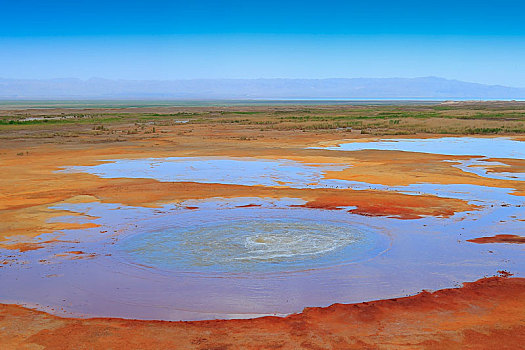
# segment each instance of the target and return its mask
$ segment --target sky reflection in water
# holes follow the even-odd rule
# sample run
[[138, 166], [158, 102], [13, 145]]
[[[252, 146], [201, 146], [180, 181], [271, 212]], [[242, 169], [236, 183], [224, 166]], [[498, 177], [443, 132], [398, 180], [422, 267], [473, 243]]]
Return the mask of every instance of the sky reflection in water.
[[[249, 185], [373, 189], [416, 194], [427, 193], [445, 197], [463, 199], [482, 206], [480, 210], [456, 214], [449, 218], [426, 217], [416, 220], [360, 216], [343, 210], [335, 211], [289, 207], [305, 201], [295, 198], [248, 198], [195, 200], [166, 204], [157, 208], [135, 207], [112, 203], [60, 203], [51, 207], [82, 215], [55, 217], [53, 222], [93, 222], [101, 227], [60, 231], [64, 242], [48, 245], [43, 249], [18, 254], [15, 258], [26, 262], [3, 267], [0, 294], [4, 302], [14, 301], [35, 305], [44, 310], [65, 314], [175, 320], [245, 317], [296, 312], [307, 306], [326, 306], [336, 302], [347, 303], [403, 296], [427, 289], [452, 287], [463, 281], [471, 281], [504, 269], [522, 277], [525, 270], [522, 246], [514, 244], [473, 244], [468, 239], [499, 234], [521, 234], [524, 228], [525, 216], [523, 197], [512, 195], [513, 188], [493, 188], [463, 184], [414, 184], [407, 186], [385, 186], [361, 182], [323, 179], [324, 171], [344, 168], [340, 166], [304, 164], [288, 160], [262, 160], [253, 158], [177, 157], [161, 159], [115, 160], [94, 166], [69, 168], [63, 171], [86, 172], [105, 177], [155, 178], [161, 181], [189, 181]], [[511, 156], [522, 160], [525, 151], [518, 142], [506, 139], [443, 138], [433, 141], [393, 141], [386, 143], [355, 143], [353, 147], [386, 147], [394, 144], [404, 150], [476, 155], [503, 158]], [[56, 256], [72, 249], [96, 254], [95, 258], [74, 260]], [[461, 163], [453, 160], [468, 171], [477, 160]], [[506, 176], [506, 174], [489, 174], [481, 170], [479, 176]], [[249, 203], [258, 207], [240, 207]], [[189, 205], [200, 209], [188, 210]]]

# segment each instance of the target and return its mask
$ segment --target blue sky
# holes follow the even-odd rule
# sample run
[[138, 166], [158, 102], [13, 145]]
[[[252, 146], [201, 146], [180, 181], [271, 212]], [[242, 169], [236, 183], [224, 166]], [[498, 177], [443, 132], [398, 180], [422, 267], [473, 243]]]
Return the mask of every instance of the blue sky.
[[485, 83], [525, 87], [525, 2], [515, 0], [479, 1], [350, 1], [174, 1], [157, 0], [143, 1], [102, 1], [96, 0], [58, 1], [0, 0], [0, 10], [4, 15], [0, 24], [0, 77], [15, 78], [101, 77], [120, 79], [254, 78], [401, 77], [434, 76]]

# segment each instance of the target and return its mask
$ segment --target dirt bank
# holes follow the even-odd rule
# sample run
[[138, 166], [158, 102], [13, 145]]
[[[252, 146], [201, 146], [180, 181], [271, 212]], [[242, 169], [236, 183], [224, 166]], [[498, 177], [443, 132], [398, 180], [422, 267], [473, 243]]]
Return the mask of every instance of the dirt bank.
[[525, 279], [493, 277], [465, 284], [462, 288], [425, 292], [409, 297], [355, 304], [336, 304], [326, 308], [309, 308], [300, 313], [283, 318], [273, 317], [245, 320], [182, 322], [144, 321], [116, 319], [66, 319], [12, 305], [0, 305], [0, 343], [6, 349], [226, 349], [520, 349], [525, 343]]
[[495, 236], [487, 237], [482, 237], [466, 240], [470, 242], [482, 244], [487, 243], [509, 243], [524, 244], [525, 242], [525, 237], [520, 236], [516, 235], [506, 234], [500, 234]]

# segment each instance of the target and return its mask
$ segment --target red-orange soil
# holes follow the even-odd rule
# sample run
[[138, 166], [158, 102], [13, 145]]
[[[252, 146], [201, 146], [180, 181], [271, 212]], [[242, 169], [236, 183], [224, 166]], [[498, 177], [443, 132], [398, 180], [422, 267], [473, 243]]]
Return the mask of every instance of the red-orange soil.
[[[0, 145], [2, 176], [0, 183], [0, 242], [21, 236], [32, 239], [43, 233], [51, 233], [63, 229], [82, 229], [94, 224], [49, 222], [51, 218], [64, 215], [78, 215], [48, 208], [49, 206], [63, 201], [80, 200], [153, 207], [191, 199], [250, 197], [281, 198], [285, 197], [303, 199], [309, 207], [354, 206], [357, 214], [391, 216], [405, 219], [426, 216], [446, 217], [458, 212], [477, 209], [465, 201], [431, 196], [414, 196], [384, 191], [363, 191], [328, 189], [296, 189], [281, 187], [243, 186], [212, 184], [163, 183], [150, 179], [106, 179], [84, 173], [70, 174], [56, 172], [65, 166], [88, 165], [99, 164], [102, 159], [196, 156], [257, 157], [267, 159], [288, 159], [310, 164], [333, 164], [347, 166], [344, 171], [328, 171], [325, 178], [367, 182], [391, 186], [400, 186], [416, 183], [470, 184], [503, 188], [513, 188], [516, 195], [525, 194], [525, 184], [521, 181], [490, 179], [462, 171], [449, 162], [444, 162], [445, 156], [421, 153], [368, 151], [348, 152], [308, 149], [322, 142], [333, 142], [349, 136], [345, 134], [270, 130], [262, 133], [259, 128], [231, 125], [180, 124], [175, 126], [158, 126], [156, 135], [120, 135], [118, 143], [112, 134], [91, 134], [86, 130], [77, 137], [63, 140], [33, 138], [15, 129]], [[241, 136], [251, 140], [239, 142]]]
[[[402, 219], [417, 219], [426, 216], [451, 217], [459, 207], [451, 205], [454, 202], [447, 202], [451, 199], [446, 199], [433, 196], [415, 196], [407, 195], [401, 200], [397, 193], [384, 193], [376, 191], [356, 192], [346, 196], [345, 191], [339, 191], [338, 194], [327, 193], [316, 198], [303, 205], [297, 205], [309, 208], [337, 210], [349, 206], [355, 206], [358, 208], [349, 210], [351, 213], [369, 216], [383, 216], [396, 217]], [[474, 209], [475, 205], [469, 208]], [[457, 206], [461, 202], [456, 202]], [[464, 209], [468, 209], [465, 205]]]
[[487, 243], [510, 243], [521, 244], [525, 243], [525, 237], [516, 235], [506, 234], [500, 234], [495, 236], [487, 237], [482, 237], [466, 240], [470, 242], [482, 244]]
[[[43, 249], [45, 245], [56, 243], [76, 243], [73, 241], [67, 241], [55, 239], [51, 239], [51, 240], [35, 242], [27, 242], [15, 243], [8, 245], [9, 249], [17, 250], [21, 252], [23, 252], [41, 249], [42, 247]], [[0, 247], [2, 247], [1, 244]]]
[[0, 343], [3, 349], [173, 349], [477, 349], [522, 349], [525, 342], [525, 278], [512, 278], [492, 277], [465, 284], [463, 288], [425, 292], [409, 297], [355, 304], [336, 304], [326, 308], [307, 308], [301, 313], [282, 318], [269, 317], [247, 320], [224, 320], [189, 322], [145, 321], [117, 319], [67, 319], [13, 305], [0, 305]]

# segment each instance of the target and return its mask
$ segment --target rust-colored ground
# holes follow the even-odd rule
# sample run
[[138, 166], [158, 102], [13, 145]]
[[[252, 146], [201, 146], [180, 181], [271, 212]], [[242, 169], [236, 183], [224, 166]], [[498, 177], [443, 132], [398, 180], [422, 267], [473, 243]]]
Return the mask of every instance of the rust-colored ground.
[[[113, 136], [89, 134], [62, 141], [51, 139], [31, 138], [24, 134], [17, 138], [17, 130], [9, 131], [9, 137], [2, 141], [0, 147], [2, 174], [0, 185], [0, 242], [14, 238], [24, 241], [56, 230], [93, 227], [92, 223], [79, 224], [48, 222], [51, 218], [64, 215], [60, 210], [49, 209], [49, 206], [64, 201], [97, 201], [138, 206], [155, 206], [192, 199], [250, 197], [281, 198], [286, 197], [304, 199], [309, 207], [333, 209], [337, 207], [355, 206], [354, 214], [390, 216], [406, 219], [428, 216], [448, 217], [456, 212], [475, 210], [475, 206], [461, 200], [422, 195], [416, 196], [385, 191], [329, 189], [301, 189], [191, 183], [169, 183], [148, 179], [103, 179], [94, 175], [57, 173], [63, 166], [94, 165], [103, 159], [192, 156], [258, 157], [268, 159], [289, 159], [306, 163], [326, 163], [352, 166], [342, 172], [328, 172], [325, 177], [395, 186], [420, 182], [465, 183], [496, 187], [514, 188], [517, 195], [525, 193], [525, 185], [519, 181], [489, 179], [466, 173], [443, 161], [443, 156], [428, 154], [410, 155], [405, 152], [345, 152], [305, 149], [323, 140], [333, 140], [342, 135], [312, 132], [282, 131], [262, 132], [258, 129], [235, 126], [236, 125], [182, 125], [157, 127], [157, 135], [126, 135], [117, 141]], [[245, 135], [250, 141], [239, 141], [239, 135]], [[16, 249], [29, 247], [16, 245]], [[123, 128], [128, 126], [113, 126]]]
[[525, 242], [525, 237], [509, 234], [499, 234], [494, 236], [488, 237], [482, 237], [466, 240], [470, 242], [483, 244], [484, 243], [509, 243], [524, 244]]
[[[461, 171], [441, 155], [374, 151], [340, 152], [305, 148], [321, 144], [328, 145], [349, 137], [368, 140], [368, 136], [335, 129], [327, 131], [281, 129], [269, 130], [256, 125], [216, 124], [158, 124], [154, 133], [149, 125], [146, 129], [122, 122], [96, 130], [92, 124], [17, 126], [1, 129], [0, 156], [0, 247], [26, 252], [59, 242], [61, 237], [38, 239], [40, 235], [63, 229], [78, 229], [97, 226], [93, 223], [75, 224], [48, 221], [66, 213], [48, 207], [61, 202], [100, 202], [152, 207], [192, 199], [250, 197], [304, 199], [306, 207], [330, 210], [349, 210], [356, 214], [386, 216], [408, 220], [427, 216], [448, 217], [457, 212], [476, 210], [476, 206], [461, 200], [424, 195], [418, 196], [383, 191], [330, 189], [299, 189], [191, 183], [164, 183], [149, 179], [103, 179], [93, 175], [56, 173], [64, 166], [93, 165], [104, 159], [185, 156], [223, 156], [274, 159], [284, 158], [306, 163], [330, 163], [352, 166], [343, 171], [326, 173], [326, 178], [359, 181], [390, 186], [401, 186], [416, 183], [468, 184], [514, 189], [514, 195], [525, 195], [525, 182], [492, 179]], [[525, 278], [493, 278], [466, 284], [463, 288], [443, 290], [395, 300], [307, 309], [303, 313], [283, 318], [270, 317], [248, 320], [185, 322], [141, 321], [114, 319], [66, 319], [12, 305], [0, 305], [0, 349], [262, 349], [266, 348], [285, 349], [520, 349], [525, 343]], [[523, 171], [523, 161], [502, 160], [507, 166], [494, 166], [489, 171]], [[48, 109], [8, 112], [4, 115], [35, 115], [71, 112]], [[89, 253], [72, 249], [65, 258], [75, 259], [89, 257]], [[474, 239], [476, 243], [502, 241], [496, 236]], [[94, 112], [129, 112], [109, 109]], [[191, 113], [192, 108], [183, 108], [180, 112]], [[219, 108], [212, 108], [209, 113], [220, 113]], [[412, 137], [428, 137], [433, 135], [415, 135]], [[454, 157], [460, 161], [469, 157]]]
[[348, 305], [336, 304], [326, 308], [309, 308], [300, 313], [283, 318], [273, 317], [245, 320], [179, 322], [145, 321], [114, 319], [66, 319], [12, 305], [0, 305], [0, 343], [3, 349], [165, 349], [477, 349], [522, 349], [525, 342], [525, 279], [493, 277], [465, 284], [463, 288], [425, 292], [409, 297]]

